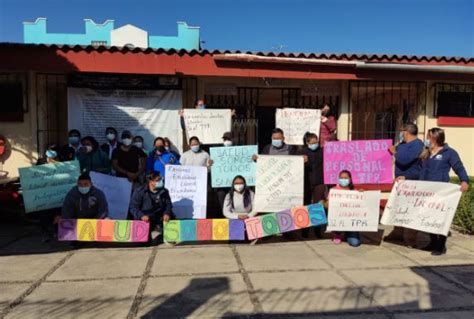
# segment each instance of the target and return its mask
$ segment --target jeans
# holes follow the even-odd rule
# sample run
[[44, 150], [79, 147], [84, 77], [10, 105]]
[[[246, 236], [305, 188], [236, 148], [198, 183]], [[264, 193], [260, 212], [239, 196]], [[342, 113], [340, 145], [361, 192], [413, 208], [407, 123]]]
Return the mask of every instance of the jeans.
[[357, 247], [361, 245], [361, 242], [359, 232], [345, 232], [345, 236], [346, 240], [350, 246]]

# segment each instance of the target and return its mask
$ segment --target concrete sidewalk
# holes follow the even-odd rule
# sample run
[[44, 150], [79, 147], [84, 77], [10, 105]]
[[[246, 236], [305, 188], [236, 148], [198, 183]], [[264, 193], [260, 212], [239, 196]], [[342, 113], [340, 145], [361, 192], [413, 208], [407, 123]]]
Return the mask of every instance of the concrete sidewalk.
[[366, 239], [365, 245], [354, 249], [346, 244], [335, 246], [328, 240], [285, 241], [281, 238], [260, 241], [255, 245], [218, 243], [195, 245], [162, 246], [148, 248], [136, 247], [99, 247], [70, 250], [66, 243], [40, 243], [35, 229], [24, 228], [20, 231], [2, 226], [0, 239], [0, 318], [143, 318], [197, 317], [201, 318], [224, 317], [257, 317], [366, 318], [474, 318], [474, 238], [455, 233], [448, 239], [448, 255], [433, 258], [429, 253], [389, 243], [379, 243]]

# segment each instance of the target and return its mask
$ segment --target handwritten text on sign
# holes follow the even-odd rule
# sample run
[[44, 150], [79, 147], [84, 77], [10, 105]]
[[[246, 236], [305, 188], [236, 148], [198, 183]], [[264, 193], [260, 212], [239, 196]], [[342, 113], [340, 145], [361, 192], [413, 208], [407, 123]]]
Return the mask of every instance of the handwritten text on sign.
[[302, 156], [281, 156], [259, 155], [257, 163], [256, 186], [255, 204], [257, 212], [272, 212], [279, 211], [293, 207], [303, 205], [304, 177], [304, 161]]
[[231, 109], [214, 109], [210, 110], [188, 109], [184, 109], [184, 117], [186, 129], [188, 137], [197, 136], [203, 144], [218, 144], [222, 143], [222, 137], [225, 132], [231, 131]]
[[141, 221], [121, 220], [75, 219], [60, 219], [58, 226], [58, 240], [63, 241], [85, 241], [108, 242], [144, 242], [148, 241], [149, 227], [149, 223]]
[[61, 207], [65, 197], [72, 187], [76, 185], [80, 170], [78, 161], [67, 162], [41, 165], [19, 169], [20, 180], [22, 186], [25, 209], [26, 213]]
[[342, 170], [349, 170], [352, 174], [354, 184], [383, 184], [392, 183], [393, 179], [392, 166], [392, 157], [388, 150], [392, 144], [392, 140], [358, 140], [354, 141], [348, 141], [326, 142], [324, 149], [324, 180], [325, 184], [337, 184], [339, 175]]
[[277, 109], [276, 116], [276, 127], [281, 128], [285, 134], [285, 142], [288, 144], [299, 145], [303, 145], [303, 137], [306, 132], [311, 132], [315, 133], [319, 136], [320, 129], [321, 113], [320, 109], [307, 109], [285, 108], [283, 109]]
[[132, 184], [125, 178], [116, 177], [95, 172], [89, 172], [94, 186], [103, 191], [108, 203], [109, 212], [108, 218], [122, 220], [127, 219], [129, 205], [132, 188]]
[[378, 231], [379, 216], [381, 192], [379, 191], [367, 191], [363, 192], [346, 190], [331, 189], [329, 196], [328, 229], [330, 231], [363, 231], [374, 232]]
[[207, 192], [207, 167], [190, 166], [167, 165], [165, 173], [165, 186], [169, 191], [173, 207], [173, 211], [178, 219], [201, 219], [206, 218]]
[[248, 186], [255, 186], [256, 163], [252, 159], [252, 155], [259, 153], [258, 152], [258, 148], [255, 144], [250, 146], [220, 147], [210, 148], [210, 154], [213, 164], [211, 168], [212, 186], [213, 188], [226, 187], [231, 187], [233, 178], [238, 175], [242, 175], [246, 180]]
[[245, 240], [245, 231], [249, 240], [296, 230], [313, 226], [318, 226], [327, 223], [324, 207], [320, 204], [312, 204], [314, 205], [296, 207], [272, 214], [268, 214], [243, 220], [233, 219], [212, 219], [190, 220], [174, 220], [164, 223], [164, 238], [166, 242], [172, 242], [230, 240]]
[[382, 224], [399, 226], [418, 230], [435, 234], [447, 235], [459, 202], [461, 196], [461, 192], [458, 185], [449, 183], [420, 181], [411, 181], [408, 180], [396, 182], [393, 188], [385, 208], [381, 222]]

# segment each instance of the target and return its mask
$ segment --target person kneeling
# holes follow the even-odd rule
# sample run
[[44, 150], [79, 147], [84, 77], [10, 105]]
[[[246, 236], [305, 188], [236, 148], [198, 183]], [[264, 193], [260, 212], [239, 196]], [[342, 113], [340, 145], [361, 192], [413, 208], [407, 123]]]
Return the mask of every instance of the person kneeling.
[[239, 219], [243, 220], [255, 216], [257, 212], [253, 210], [254, 206], [254, 193], [247, 187], [245, 178], [239, 175], [234, 178], [231, 189], [225, 198], [223, 208], [223, 214], [226, 218], [231, 219]]
[[107, 217], [108, 213], [108, 204], [104, 193], [99, 189], [93, 186], [91, 179], [88, 173], [84, 173], [78, 177], [77, 185], [71, 189], [66, 196], [62, 208], [62, 219], [103, 219]]
[[172, 211], [172, 205], [169, 191], [164, 186], [164, 181], [159, 172], [153, 172], [147, 175], [147, 183], [135, 191], [132, 196], [130, 206], [130, 212], [133, 216], [135, 220], [141, 220], [150, 223], [150, 242], [154, 240], [163, 233], [162, 222], [167, 222], [175, 217]]

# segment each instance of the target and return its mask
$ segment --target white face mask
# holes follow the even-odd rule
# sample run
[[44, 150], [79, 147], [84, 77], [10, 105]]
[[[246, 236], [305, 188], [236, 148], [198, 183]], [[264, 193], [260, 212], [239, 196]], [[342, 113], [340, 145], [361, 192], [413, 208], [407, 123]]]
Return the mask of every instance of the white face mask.
[[135, 145], [136, 147], [141, 149], [143, 147], [143, 143], [141, 142], [137, 142], [133, 143], [134, 147]]
[[112, 141], [115, 139], [115, 134], [111, 133], [108, 133], [106, 136], [107, 140]]
[[88, 153], [92, 152], [93, 148], [93, 147], [89, 145], [85, 145], [87, 146], [84, 146], [86, 151], [86, 153]]
[[127, 138], [126, 138], [122, 140], [122, 143], [126, 146], [127, 146], [131, 145], [132, 141], [131, 139]]
[[234, 186], [234, 190], [238, 192], [242, 192], [245, 187], [244, 184], [235, 184]]
[[229, 147], [227, 146], [232, 146], [233, 145], [232, 141], [227, 140], [226, 139], [223, 143], [224, 146]]

